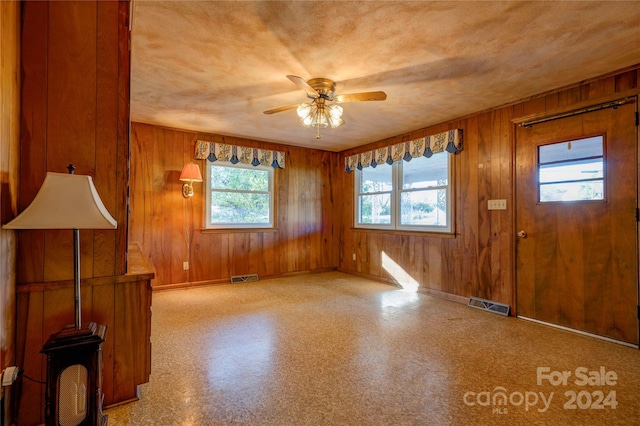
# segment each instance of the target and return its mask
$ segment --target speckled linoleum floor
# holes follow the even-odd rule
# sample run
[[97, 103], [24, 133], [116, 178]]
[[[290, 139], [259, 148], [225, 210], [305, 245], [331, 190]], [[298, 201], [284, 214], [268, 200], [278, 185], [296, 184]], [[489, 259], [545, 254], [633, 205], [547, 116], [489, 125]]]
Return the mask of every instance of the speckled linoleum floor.
[[110, 426], [133, 425], [551, 425], [640, 425], [640, 350], [514, 318], [508, 318], [346, 274], [329, 272], [247, 283], [162, 292], [153, 294], [152, 345], [152, 374], [149, 383], [140, 386], [140, 401], [105, 410]]

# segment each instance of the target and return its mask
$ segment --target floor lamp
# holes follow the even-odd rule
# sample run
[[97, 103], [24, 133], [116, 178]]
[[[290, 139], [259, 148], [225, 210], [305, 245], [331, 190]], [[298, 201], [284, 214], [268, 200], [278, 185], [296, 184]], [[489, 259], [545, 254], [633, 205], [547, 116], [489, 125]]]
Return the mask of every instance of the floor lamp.
[[69, 164], [69, 174], [49, 172], [31, 204], [19, 215], [2, 228], [24, 230], [69, 229], [73, 230], [74, 254], [74, 303], [75, 323], [50, 337], [43, 347], [41, 352], [47, 354], [47, 379], [45, 416], [46, 424], [72, 426], [106, 424], [106, 416], [102, 416], [102, 362], [101, 349], [107, 327], [90, 322], [83, 327], [81, 316], [80, 259], [80, 229], [117, 229], [117, 222], [109, 213], [101, 200], [90, 176], [73, 174], [75, 168]]

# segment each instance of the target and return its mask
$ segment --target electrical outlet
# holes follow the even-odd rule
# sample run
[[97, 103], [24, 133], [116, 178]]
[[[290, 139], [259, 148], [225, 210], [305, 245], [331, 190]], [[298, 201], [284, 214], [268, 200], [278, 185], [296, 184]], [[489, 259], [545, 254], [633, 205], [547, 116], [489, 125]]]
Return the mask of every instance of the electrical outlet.
[[187, 261], [183, 262], [183, 270], [185, 270], [185, 271], [189, 269], [189, 263], [190, 262]]
[[505, 199], [495, 199], [493, 200], [488, 200], [488, 210], [506, 210], [507, 206], [507, 200]]
[[353, 259], [355, 262], [356, 258], [356, 253], [353, 253], [352, 257], [352, 261]]
[[11, 386], [16, 380], [19, 373], [19, 368], [14, 366], [11, 366], [2, 371], [1, 378], [1, 383], [2, 387], [9, 386]]

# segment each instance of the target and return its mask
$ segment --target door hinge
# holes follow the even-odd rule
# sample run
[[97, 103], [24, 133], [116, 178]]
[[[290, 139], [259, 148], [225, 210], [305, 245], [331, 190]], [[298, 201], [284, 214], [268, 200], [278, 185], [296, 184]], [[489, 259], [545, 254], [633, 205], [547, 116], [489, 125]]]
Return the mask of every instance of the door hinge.
[[640, 209], [636, 208], [635, 211], [635, 218], [636, 222], [639, 222], [640, 220]]

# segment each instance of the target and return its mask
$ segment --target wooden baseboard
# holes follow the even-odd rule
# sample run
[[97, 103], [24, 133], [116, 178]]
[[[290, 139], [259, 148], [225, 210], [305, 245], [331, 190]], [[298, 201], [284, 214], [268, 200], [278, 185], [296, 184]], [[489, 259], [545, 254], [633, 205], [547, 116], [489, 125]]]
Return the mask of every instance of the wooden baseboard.
[[104, 410], [106, 410], [134, 402], [139, 401], [139, 397], [136, 396], [136, 397], [120, 401], [116, 403], [103, 407]]
[[[230, 277], [226, 278], [213, 280], [208, 280], [189, 282], [166, 284], [164, 285], [154, 284], [153, 289], [154, 292], [173, 290], [185, 289], [208, 286], [231, 284]], [[321, 268], [317, 269], [298, 271], [281, 274], [273, 275], [259, 276], [259, 281], [262, 281], [270, 279], [309, 274], [328, 272], [335, 271], [337, 268]]]
[[441, 299], [447, 300], [462, 304], [467, 305], [469, 301], [468, 297], [461, 296], [448, 293], [437, 290], [431, 289], [424, 287], [420, 287], [418, 290], [419, 293], [427, 294], [427, 295]]

